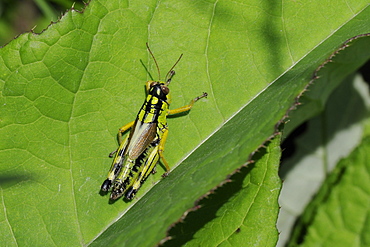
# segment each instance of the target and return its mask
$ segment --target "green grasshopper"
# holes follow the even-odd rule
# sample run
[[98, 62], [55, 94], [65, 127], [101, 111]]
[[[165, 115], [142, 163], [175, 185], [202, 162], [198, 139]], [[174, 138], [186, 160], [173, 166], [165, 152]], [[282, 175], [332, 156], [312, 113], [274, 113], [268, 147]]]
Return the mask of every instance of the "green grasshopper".
[[[109, 190], [113, 186], [112, 192], [110, 198], [111, 200], [115, 200], [124, 195], [129, 201], [133, 198], [143, 183], [151, 173], [155, 173], [155, 167], [159, 158], [167, 170], [163, 175], [163, 177], [168, 175], [170, 168], [166, 160], [163, 155], [164, 147], [168, 135], [167, 116], [188, 111], [192, 108], [195, 102], [204, 97], [207, 97], [207, 92], [195, 98], [187, 105], [173, 110], [169, 110], [169, 105], [171, 101], [170, 91], [168, 86], [175, 74], [174, 68], [180, 60], [182, 56], [182, 54], [166, 75], [165, 81], [147, 81], [146, 84], [147, 97], [137, 115], [136, 120], [129, 123], [120, 128], [118, 133], [118, 137], [120, 145], [118, 149], [110, 154], [111, 158], [115, 152], [114, 160], [108, 173], [107, 179], [102, 183], [101, 190], [105, 192]], [[147, 48], [155, 63], [158, 71], [158, 75], [160, 79], [160, 71], [156, 60], [147, 43]], [[131, 128], [131, 130], [128, 136], [122, 141], [122, 134]]]

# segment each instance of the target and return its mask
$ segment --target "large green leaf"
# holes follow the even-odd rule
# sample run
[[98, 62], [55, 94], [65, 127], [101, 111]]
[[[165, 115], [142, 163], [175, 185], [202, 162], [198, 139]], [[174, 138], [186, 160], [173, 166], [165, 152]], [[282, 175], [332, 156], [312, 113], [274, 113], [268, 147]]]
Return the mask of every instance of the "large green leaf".
[[280, 146], [281, 137], [279, 134], [266, 144], [267, 148], [260, 150], [252, 157], [256, 162], [247, 164], [240, 169], [234, 174], [230, 176], [226, 183], [219, 187], [213, 190], [198, 202], [196, 206], [189, 212], [185, 212], [183, 222], [175, 224], [168, 232], [170, 240], [166, 242], [162, 246], [243, 246], [247, 243], [251, 246], [275, 246], [279, 235], [275, 225], [278, 211], [279, 210], [277, 200], [280, 192], [281, 184], [280, 178], [276, 176], [279, 167], [281, 151]]
[[[48, 245], [67, 246], [86, 245], [90, 243], [109, 245], [150, 246], [164, 238], [167, 227], [191, 207], [196, 199], [222, 182], [226, 176], [246, 162], [250, 154], [274, 133], [275, 125], [292, 105], [296, 96], [304, 89], [316, 67], [347, 39], [359, 34], [370, 32], [370, 9], [366, 0], [331, 4], [319, 1], [279, 3], [216, 1], [205, 2], [177, 1], [137, 1], [133, 2], [93, 0], [83, 13], [70, 11], [40, 35], [23, 34], [0, 50], [1, 107], [0, 192], [3, 209], [0, 215], [1, 238], [9, 245]], [[108, 197], [99, 195], [99, 188], [112, 161], [106, 155], [117, 147], [116, 132], [123, 124], [133, 120], [144, 98], [144, 82], [149, 78], [143, 64], [155, 75], [155, 67], [145, 47], [148, 40], [164, 75], [181, 53], [185, 55], [176, 68], [177, 74], [171, 84], [173, 99], [172, 109], [181, 106], [204, 91], [209, 93], [208, 99], [199, 101], [188, 115], [168, 120], [170, 131], [165, 154], [173, 170], [167, 178], [155, 185], [160, 180], [161, 170], [149, 179], [132, 202], [119, 201], [109, 205]]]

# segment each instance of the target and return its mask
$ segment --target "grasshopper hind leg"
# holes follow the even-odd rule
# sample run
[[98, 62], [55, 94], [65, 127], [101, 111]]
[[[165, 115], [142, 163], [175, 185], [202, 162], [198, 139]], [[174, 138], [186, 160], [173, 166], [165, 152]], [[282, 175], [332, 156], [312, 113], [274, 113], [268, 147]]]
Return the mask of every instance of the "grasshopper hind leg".
[[103, 183], [101, 187], [101, 190], [104, 192], [108, 191], [112, 185], [112, 181], [108, 179], [106, 179]]
[[113, 183], [117, 176], [120, 172], [122, 168], [122, 163], [124, 159], [124, 155], [125, 149], [127, 145], [129, 136], [127, 136], [123, 141], [122, 138], [122, 133], [126, 131], [132, 127], [134, 123], [134, 121], [132, 121], [119, 129], [118, 138], [120, 146], [114, 151], [109, 154], [111, 158], [115, 155], [113, 162], [109, 171], [106, 179], [101, 186], [101, 191], [105, 192], [109, 190], [112, 187]]
[[133, 189], [132, 186], [127, 192], [125, 196], [127, 198], [125, 199], [132, 200], [134, 198], [138, 190], [137, 189]]

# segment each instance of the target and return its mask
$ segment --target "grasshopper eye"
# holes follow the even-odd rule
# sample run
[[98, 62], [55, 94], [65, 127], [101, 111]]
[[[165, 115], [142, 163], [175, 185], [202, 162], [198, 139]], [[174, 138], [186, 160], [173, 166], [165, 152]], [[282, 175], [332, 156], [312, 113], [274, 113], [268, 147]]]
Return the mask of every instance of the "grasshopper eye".
[[156, 85], [157, 83], [158, 82], [155, 81], [151, 82], [150, 87], [150, 88]]
[[167, 86], [163, 85], [161, 86], [161, 90], [166, 96], [169, 92], [169, 88]]

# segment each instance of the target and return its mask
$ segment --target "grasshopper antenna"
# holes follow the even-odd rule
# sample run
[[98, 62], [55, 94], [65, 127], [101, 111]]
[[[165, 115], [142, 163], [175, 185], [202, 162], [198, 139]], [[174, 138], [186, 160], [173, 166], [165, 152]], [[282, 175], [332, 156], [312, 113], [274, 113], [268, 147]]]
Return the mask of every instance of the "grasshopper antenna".
[[160, 70], [157, 62], [154, 56], [154, 55], [149, 47], [148, 43], [146, 43], [147, 48], [153, 59], [156, 65], [156, 66], [158, 73], [158, 78], [159, 76], [158, 80], [160, 80]]
[[177, 64], [178, 64], [181, 59], [183, 55], [184, 54], [181, 54], [177, 61], [175, 63], [172, 67], [168, 72], [166, 75], [165, 81], [166, 81], [168, 85], [169, 83], [170, 82], [172, 77], [175, 73], [173, 70]]

